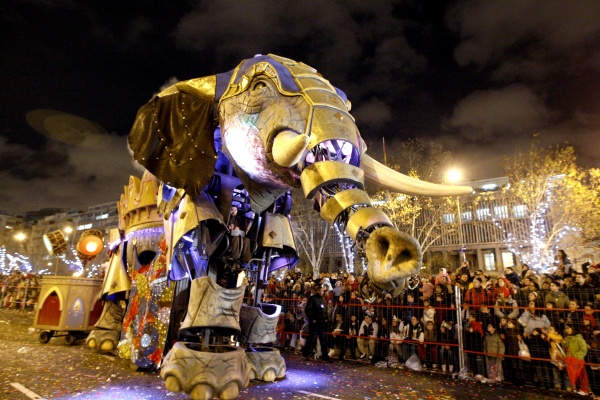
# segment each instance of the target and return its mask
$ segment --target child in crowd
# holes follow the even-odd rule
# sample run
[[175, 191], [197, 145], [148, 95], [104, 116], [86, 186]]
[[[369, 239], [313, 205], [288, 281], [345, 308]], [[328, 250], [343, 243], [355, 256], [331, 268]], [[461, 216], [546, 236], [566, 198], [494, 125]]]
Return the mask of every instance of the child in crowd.
[[425, 326], [428, 322], [434, 322], [435, 320], [435, 316], [436, 312], [435, 308], [430, 305], [431, 303], [429, 298], [424, 300], [423, 301], [423, 314], [422, 321]]
[[443, 343], [439, 348], [439, 359], [441, 364], [442, 372], [448, 372], [452, 373], [458, 368], [456, 354], [458, 341], [456, 335], [455, 336], [456, 329], [454, 329], [452, 321], [448, 322], [443, 322], [440, 327], [440, 342]]
[[425, 323], [424, 342], [423, 346], [425, 354], [425, 368], [430, 369], [437, 370], [438, 366], [438, 356], [437, 352], [438, 344], [437, 346], [438, 339], [437, 334], [437, 330], [433, 320], [430, 320]]
[[[573, 370], [576, 364], [583, 363], [588, 351], [587, 345], [581, 334], [578, 332], [577, 327], [568, 324], [565, 325], [563, 342], [565, 352], [572, 358], [566, 357], [565, 362], [566, 364], [572, 363], [571, 369]], [[574, 391], [577, 389], [571, 385], [571, 380], [575, 380], [579, 387], [578, 394], [585, 395], [589, 394], [588, 376], [585, 367], [581, 367], [577, 373], [570, 374], [568, 367], [567, 371], [569, 374], [569, 379], [566, 380], [566, 385], [567, 391]]]
[[565, 353], [561, 344], [563, 339], [562, 335], [558, 332], [554, 326], [550, 326], [546, 331], [542, 331], [542, 338], [548, 341], [550, 346], [549, 351], [551, 361], [554, 387], [557, 391], [562, 389], [562, 383], [561, 375], [565, 374], [564, 369], [565, 366], [564, 361]]
[[484, 351], [486, 354], [487, 378], [498, 383], [502, 380], [502, 361], [505, 351], [505, 347], [504, 343], [500, 337], [494, 324], [488, 322], [487, 329], [487, 333], [484, 339]]

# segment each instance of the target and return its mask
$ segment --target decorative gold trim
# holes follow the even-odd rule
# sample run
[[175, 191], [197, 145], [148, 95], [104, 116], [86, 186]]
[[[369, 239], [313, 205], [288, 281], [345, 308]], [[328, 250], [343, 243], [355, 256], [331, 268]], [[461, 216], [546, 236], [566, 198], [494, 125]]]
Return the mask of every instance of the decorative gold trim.
[[310, 165], [303, 170], [300, 176], [301, 183], [303, 188], [304, 194], [306, 198], [312, 198], [317, 191], [323, 186], [338, 183], [345, 183], [355, 185], [360, 189], [364, 189], [364, 173], [360, 168], [337, 161], [321, 161]]
[[360, 229], [367, 230], [376, 224], [387, 225], [393, 228], [393, 225], [385, 213], [381, 210], [370, 207], [366, 207], [358, 210], [351, 216], [346, 227], [346, 231], [352, 240], [356, 240], [356, 237]]
[[338, 216], [348, 208], [355, 205], [366, 206], [371, 206], [371, 202], [369, 196], [364, 190], [358, 189], [350, 189], [338, 193], [334, 196], [328, 199], [321, 209], [320, 216], [330, 224], [332, 224], [338, 217]]

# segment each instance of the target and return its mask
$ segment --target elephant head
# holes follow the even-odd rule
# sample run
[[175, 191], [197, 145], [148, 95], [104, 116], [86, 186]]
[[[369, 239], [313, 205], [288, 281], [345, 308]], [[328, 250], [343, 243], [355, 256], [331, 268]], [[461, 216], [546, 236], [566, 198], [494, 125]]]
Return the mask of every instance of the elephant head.
[[350, 111], [350, 103], [343, 92], [333, 86], [314, 69], [302, 63], [274, 55], [258, 56], [243, 61], [231, 72], [180, 82], [160, 93], [140, 109], [129, 137], [129, 144], [135, 160], [164, 182], [194, 196], [209, 182], [217, 156], [214, 144], [216, 134], [222, 139], [223, 149], [249, 193], [253, 211], [262, 212], [282, 193], [301, 185], [306, 198], [314, 198], [322, 217], [331, 224], [336, 224], [354, 240], [368, 261], [367, 273], [372, 282], [382, 290], [397, 292], [406, 277], [418, 272], [421, 266], [421, 249], [415, 239], [397, 230], [384, 213], [373, 207], [364, 189], [365, 179], [385, 188], [410, 195], [447, 196], [470, 193], [471, 187], [438, 185], [414, 179], [387, 168], [367, 155], [365, 146]]

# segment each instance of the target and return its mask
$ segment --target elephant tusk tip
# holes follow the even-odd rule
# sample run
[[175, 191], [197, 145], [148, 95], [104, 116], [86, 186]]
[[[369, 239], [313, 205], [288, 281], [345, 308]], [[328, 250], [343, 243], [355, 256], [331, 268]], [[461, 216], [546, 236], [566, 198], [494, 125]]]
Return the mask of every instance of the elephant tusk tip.
[[273, 160], [279, 165], [285, 168], [291, 167], [299, 162], [307, 147], [310, 139], [307, 134], [297, 134], [291, 131], [283, 131], [276, 136], [273, 143], [272, 152]]

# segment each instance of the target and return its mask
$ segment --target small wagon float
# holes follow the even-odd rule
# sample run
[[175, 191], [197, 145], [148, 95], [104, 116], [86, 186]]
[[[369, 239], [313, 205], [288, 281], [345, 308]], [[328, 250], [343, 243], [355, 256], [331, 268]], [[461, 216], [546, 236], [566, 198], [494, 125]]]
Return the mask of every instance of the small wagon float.
[[[102, 314], [102, 302], [99, 298], [103, 279], [66, 276], [48, 276], [42, 278], [37, 310], [35, 315], [33, 327], [40, 330], [39, 341], [45, 344], [53, 337], [65, 337], [66, 345], [72, 345], [79, 339], [85, 338], [89, 333]], [[76, 247], [78, 255], [84, 263], [94, 258], [103, 249], [103, 236], [101, 232], [94, 230], [89, 230], [83, 233]], [[44, 235], [44, 242], [50, 255], [59, 255], [67, 249], [66, 241], [61, 231], [55, 231]]]
[[42, 277], [39, 305], [35, 315], [33, 327], [42, 330], [39, 335], [39, 341], [47, 344], [52, 337], [64, 336], [66, 345], [73, 345], [77, 339], [85, 338], [99, 318], [102, 312], [102, 306], [99, 297], [102, 279], [62, 276]]

